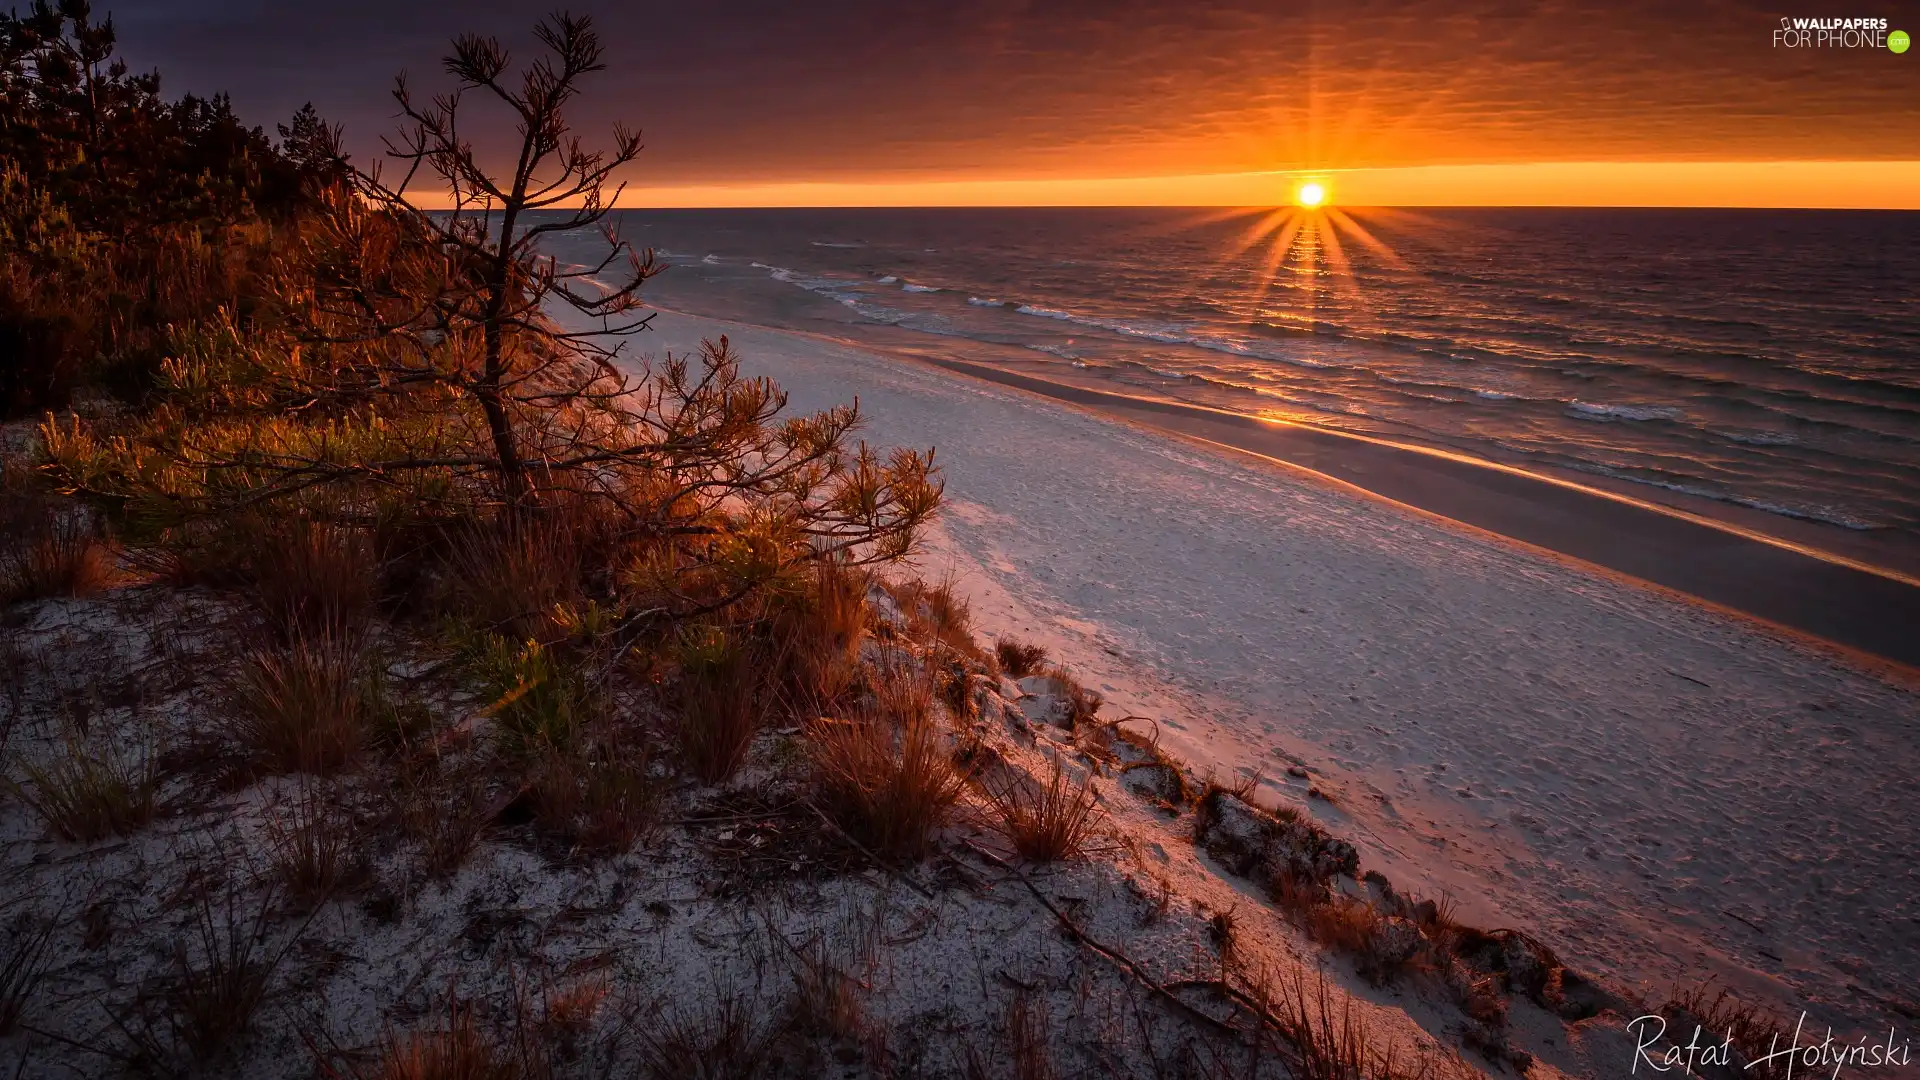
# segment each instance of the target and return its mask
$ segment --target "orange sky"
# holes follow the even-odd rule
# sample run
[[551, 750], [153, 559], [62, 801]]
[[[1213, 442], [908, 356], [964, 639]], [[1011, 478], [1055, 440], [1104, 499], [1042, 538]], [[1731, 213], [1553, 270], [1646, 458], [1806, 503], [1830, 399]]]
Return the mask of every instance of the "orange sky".
[[[920, 6], [889, 0], [735, 0], [721, 5], [578, 0], [606, 37], [608, 69], [593, 78], [571, 115], [591, 143], [621, 119], [644, 131], [648, 149], [629, 174], [639, 205], [1263, 203], [1295, 171], [1326, 172], [1338, 203], [1359, 204], [1751, 205], [1912, 208], [1920, 204], [1920, 50], [1778, 47], [1773, 36], [1783, 14], [1833, 15], [1835, 10], [1784, 11], [1749, 0], [965, 0]], [[336, 0], [324, 5], [260, 4], [255, 0], [148, 0], [116, 11], [123, 49], [136, 67], [160, 66], [173, 92], [231, 91], [241, 114], [268, 125], [309, 101], [344, 127], [356, 161], [375, 159], [392, 121], [391, 76], [407, 68], [421, 93], [445, 87], [437, 62], [455, 31], [498, 34], [523, 62], [534, 53], [527, 34], [539, 11], [520, 0]], [[1884, 17], [1892, 27], [1920, 34], [1920, 0], [1865, 0], [1838, 14]], [[510, 119], [477, 111], [462, 131], [477, 135], [483, 157], [502, 157]]]
[[1458, 165], [1374, 169], [1184, 175], [1114, 179], [1057, 179], [694, 185], [634, 189], [621, 204], [634, 207], [796, 206], [1132, 205], [1252, 206], [1286, 201], [1297, 184], [1309, 178], [1323, 184], [1331, 204], [1355, 206], [1717, 206], [1920, 209], [1920, 161], [1719, 163], [1679, 162], [1612, 162]]

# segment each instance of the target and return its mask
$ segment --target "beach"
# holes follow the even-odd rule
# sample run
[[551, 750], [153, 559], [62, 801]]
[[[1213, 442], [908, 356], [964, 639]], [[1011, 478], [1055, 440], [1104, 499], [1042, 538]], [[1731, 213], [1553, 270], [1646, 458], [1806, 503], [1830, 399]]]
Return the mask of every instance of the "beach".
[[774, 377], [803, 411], [858, 398], [874, 444], [937, 447], [949, 500], [923, 572], [952, 575], [985, 632], [1040, 640], [1108, 697], [1106, 717], [1142, 716], [1178, 755], [1225, 778], [1258, 776], [1260, 798], [1298, 806], [1362, 847], [1365, 862], [1421, 893], [1446, 896], [1472, 921], [1535, 932], [1572, 962], [1623, 990], [1650, 993], [1711, 979], [1781, 1011], [1868, 1030], [1914, 1008], [1906, 974], [1920, 968], [1920, 875], [1906, 858], [1920, 840], [1905, 804], [1920, 733], [1920, 705], [1907, 683], [1843, 653], [1654, 587], [1267, 460], [1141, 426], [1087, 403], [1073, 404], [851, 343], [663, 311], [642, 346], [659, 354], [727, 334], [750, 374]]

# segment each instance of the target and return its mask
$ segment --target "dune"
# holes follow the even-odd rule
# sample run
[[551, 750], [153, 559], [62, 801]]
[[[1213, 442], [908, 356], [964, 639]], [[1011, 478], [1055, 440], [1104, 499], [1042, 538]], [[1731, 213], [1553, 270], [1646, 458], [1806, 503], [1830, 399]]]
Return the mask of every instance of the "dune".
[[1356, 491], [1338, 482], [1156, 431], [1103, 412], [843, 342], [663, 311], [647, 348], [678, 351], [726, 333], [752, 373], [775, 377], [803, 410], [859, 397], [874, 443], [937, 446], [950, 502], [925, 570], [952, 573], [986, 632], [1040, 640], [1109, 698], [1111, 714], [1147, 717], [1179, 756], [1224, 776], [1258, 777], [1261, 796], [1298, 804], [1361, 847], [1365, 862], [1426, 895], [1446, 895], [1480, 925], [1521, 927], [1621, 990], [1651, 994], [1706, 980], [1843, 1030], [1883, 1029], [1894, 1014], [1914, 1015], [1909, 974], [1920, 969], [1919, 874], [1912, 862], [1920, 827], [1905, 810], [1920, 730], [1920, 706], [1911, 687], [1866, 663], [1667, 591]]

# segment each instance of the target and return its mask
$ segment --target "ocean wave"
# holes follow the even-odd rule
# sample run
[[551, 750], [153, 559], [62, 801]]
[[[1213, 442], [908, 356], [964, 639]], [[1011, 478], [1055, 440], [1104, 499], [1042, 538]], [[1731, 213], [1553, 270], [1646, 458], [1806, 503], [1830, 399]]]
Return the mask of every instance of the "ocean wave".
[[969, 305], [981, 307], [993, 307], [997, 308], [1006, 306], [1005, 302], [994, 298], [969, 297], [967, 301]]
[[1676, 407], [1648, 405], [1617, 405], [1573, 400], [1568, 405], [1566, 416], [1602, 422], [1631, 421], [1678, 420], [1685, 416], [1685, 411]]
[[1790, 433], [1761, 431], [1740, 432], [1732, 431], [1715, 431], [1714, 434], [1737, 443], [1756, 446], [1778, 446], [1793, 445], [1799, 442], [1798, 437]]
[[1520, 395], [1489, 389], [1476, 389], [1474, 393], [1475, 397], [1490, 401], [1509, 401], [1518, 399]]
[[882, 276], [877, 279], [877, 284], [894, 284], [900, 280], [897, 276], [889, 274], [889, 275]]
[[910, 283], [907, 283], [902, 286], [903, 291], [915, 293], [933, 293], [942, 291], [939, 287], [929, 286]]
[[[1180, 381], [1197, 380], [1207, 382], [1214, 382], [1214, 380], [1207, 379], [1203, 376], [1160, 368], [1138, 361], [1123, 361], [1127, 366], [1139, 368], [1152, 374], [1167, 379]], [[1222, 382], [1217, 385], [1227, 385]]]
[[1636, 484], [1660, 489], [1731, 505], [1736, 505], [1780, 516], [1832, 525], [1855, 531], [1871, 531], [1884, 527], [1879, 524], [1828, 506], [1813, 507], [1789, 505], [1775, 501], [1734, 494], [1685, 483], [1661, 480], [1633, 474], [1626, 471], [1588, 463], [1569, 463], [1570, 468]]
[[865, 242], [845, 242], [819, 241], [810, 241], [811, 246], [823, 248], [846, 249], [854, 249], [866, 247]]
[[717, 255], [709, 253], [701, 259], [702, 264], [717, 265], [720, 261]]
[[1045, 353], [1073, 361], [1076, 366], [1088, 366], [1079, 360], [1078, 354], [1065, 347], [1046, 343], [1028, 343], [1023, 346], [1030, 350]]
[[1877, 523], [1858, 518], [1830, 508], [1822, 508], [1817, 510], [1788, 506], [1760, 499], [1733, 497], [1729, 501], [1753, 509], [1788, 517], [1834, 525], [1854, 531], [1872, 531], [1885, 527]]
[[1192, 332], [1191, 328], [1163, 324], [1149, 325], [1083, 315], [1069, 311], [1030, 304], [1021, 304], [1014, 309], [1017, 313], [1072, 323], [1117, 334], [1126, 337], [1179, 345], [1251, 359], [1265, 360], [1314, 369], [1338, 369], [1344, 365], [1310, 359], [1296, 352], [1281, 352], [1253, 347], [1239, 342]]

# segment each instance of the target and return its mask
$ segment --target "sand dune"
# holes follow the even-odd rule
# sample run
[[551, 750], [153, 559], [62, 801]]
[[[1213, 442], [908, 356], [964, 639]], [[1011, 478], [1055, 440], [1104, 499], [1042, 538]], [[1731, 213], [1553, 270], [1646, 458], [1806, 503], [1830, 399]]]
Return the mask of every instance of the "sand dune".
[[[952, 568], [975, 598], [984, 630], [1044, 637], [1110, 695], [1111, 710], [1155, 717], [1178, 753], [1226, 772], [1260, 772], [1267, 798], [1298, 801], [1363, 845], [1368, 863], [1430, 892], [1446, 891], [1475, 919], [1537, 931], [1573, 961], [1626, 989], [1718, 978], [1742, 992], [1862, 1028], [1883, 1027], [1911, 1005], [1911, 974], [1920, 969], [1920, 826], [1906, 810], [1919, 757], [1920, 703], [1913, 691], [1745, 622], [1277, 467], [1225, 455], [1032, 395], [818, 338], [664, 312], [648, 347], [678, 350], [729, 333], [751, 372], [779, 379], [802, 409], [860, 397], [874, 442], [938, 446], [951, 500], [931, 569]], [[1334, 798], [1305, 800], [1309, 782]]]

